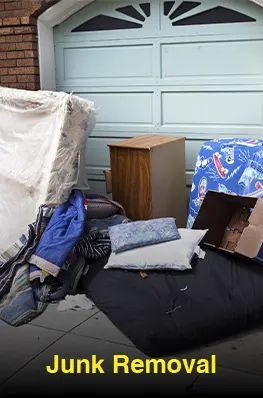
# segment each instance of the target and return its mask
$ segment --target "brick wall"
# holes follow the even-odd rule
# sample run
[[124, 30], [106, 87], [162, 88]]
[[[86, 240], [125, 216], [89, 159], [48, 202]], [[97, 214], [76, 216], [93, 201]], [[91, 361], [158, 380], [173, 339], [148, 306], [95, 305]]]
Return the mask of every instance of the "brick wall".
[[37, 35], [37, 17], [44, 11], [52, 5], [58, 2], [59, 0], [6, 0], [0, 0], [0, 85], [9, 87], [36, 90], [40, 89]]

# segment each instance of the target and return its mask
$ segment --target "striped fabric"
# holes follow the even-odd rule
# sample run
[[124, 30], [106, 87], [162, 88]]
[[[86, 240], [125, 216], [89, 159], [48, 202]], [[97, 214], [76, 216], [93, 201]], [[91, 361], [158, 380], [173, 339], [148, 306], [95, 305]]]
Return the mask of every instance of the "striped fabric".
[[96, 260], [100, 258], [104, 257], [110, 253], [111, 249], [111, 245], [108, 231], [106, 232], [97, 231], [93, 231], [88, 234], [84, 235], [76, 247], [74, 251], [78, 256], [83, 256], [87, 261], [92, 260]]
[[16, 257], [17, 253], [22, 249], [29, 239], [30, 229], [27, 230], [25, 234], [23, 234], [17, 242], [16, 242], [10, 247], [7, 250], [0, 254], [0, 264], [4, 263], [15, 257]]
[[129, 223], [129, 220], [124, 215], [116, 213], [111, 216], [106, 218], [90, 219], [87, 216], [87, 221], [85, 230], [84, 234], [76, 247], [75, 246], [74, 252], [79, 256], [83, 256], [87, 262], [97, 260], [106, 256], [110, 254], [111, 250], [111, 244], [109, 232], [109, 227], [119, 224]]
[[27, 263], [27, 261], [34, 252], [35, 249], [43, 232], [44, 231], [53, 212], [52, 208], [45, 206], [41, 206], [35, 223], [29, 225], [27, 233], [22, 235], [20, 239], [13, 245], [8, 250], [1, 254], [0, 261], [0, 301], [3, 297], [3, 296], [9, 292], [14, 278], [18, 269], [19, 268]]

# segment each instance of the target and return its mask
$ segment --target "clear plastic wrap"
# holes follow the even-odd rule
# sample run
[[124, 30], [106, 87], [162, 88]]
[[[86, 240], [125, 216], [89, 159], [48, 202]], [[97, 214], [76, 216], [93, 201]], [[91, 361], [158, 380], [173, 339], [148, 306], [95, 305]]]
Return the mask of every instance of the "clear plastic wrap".
[[79, 158], [85, 144], [87, 135], [94, 126], [94, 110], [93, 103], [70, 94], [42, 91], [34, 92], [14, 89], [0, 88], [0, 240], [0, 254], [18, 239], [21, 234], [27, 229], [27, 225], [35, 220], [40, 205], [45, 204], [51, 206], [55, 206], [67, 200], [73, 186], [77, 183], [79, 166]]

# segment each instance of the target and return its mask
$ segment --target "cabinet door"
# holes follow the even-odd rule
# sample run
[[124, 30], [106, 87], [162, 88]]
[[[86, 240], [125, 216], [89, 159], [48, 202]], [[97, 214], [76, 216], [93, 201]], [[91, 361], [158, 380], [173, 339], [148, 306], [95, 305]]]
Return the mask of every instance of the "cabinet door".
[[150, 160], [149, 151], [142, 149], [119, 148], [110, 147], [112, 178], [112, 198], [122, 204], [126, 211], [127, 216], [133, 220], [147, 219], [151, 218], [152, 212], [152, 199], [150, 173]]

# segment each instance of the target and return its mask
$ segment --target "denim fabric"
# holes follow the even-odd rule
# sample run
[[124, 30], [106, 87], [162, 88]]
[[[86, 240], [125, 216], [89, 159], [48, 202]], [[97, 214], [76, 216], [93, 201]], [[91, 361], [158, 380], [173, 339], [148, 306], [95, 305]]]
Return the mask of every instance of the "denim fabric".
[[45, 285], [49, 287], [48, 293], [43, 298], [42, 293], [42, 289], [43, 285], [38, 279], [33, 282], [32, 285], [34, 291], [34, 295], [37, 300], [45, 301], [50, 302], [55, 302], [64, 299], [66, 295], [72, 295], [76, 293], [78, 284], [81, 277], [84, 271], [85, 265], [85, 261], [83, 257], [78, 258], [73, 256], [70, 262], [64, 265], [57, 279], [51, 276], [45, 279]]
[[49, 303], [39, 301], [35, 301], [33, 293], [31, 289], [29, 289], [24, 291], [18, 296], [14, 299], [10, 305], [3, 308], [0, 312], [0, 319], [5, 322], [11, 326], [15, 326], [17, 327], [29, 322], [33, 319], [41, 314], [47, 307]]
[[19, 326], [31, 320], [43, 312], [47, 306], [46, 299], [49, 291], [49, 287], [45, 285], [42, 285], [38, 292], [38, 299], [36, 299], [34, 292], [30, 284], [29, 277], [29, 265], [27, 264], [19, 269], [14, 279], [9, 293], [3, 299], [0, 306], [0, 319], [12, 326]]
[[109, 229], [111, 244], [112, 251], [116, 253], [132, 249], [138, 247], [155, 244], [168, 241], [180, 239], [180, 235], [176, 226], [174, 218], [162, 218], [145, 221], [140, 221], [132, 222], [127, 224], [123, 224], [111, 227]]
[[66, 294], [72, 294], [76, 293], [77, 287], [85, 266], [85, 262], [83, 258], [79, 258], [73, 257], [71, 261], [67, 265], [67, 269], [62, 269], [58, 278], [50, 277], [45, 279], [45, 283], [43, 285], [38, 279], [31, 283], [30, 284], [29, 271], [29, 264], [25, 265], [19, 269], [13, 282], [10, 292], [6, 296], [0, 306], [0, 319], [12, 326], [19, 326], [28, 322], [40, 315], [47, 307], [48, 303], [58, 301], [65, 298]]

